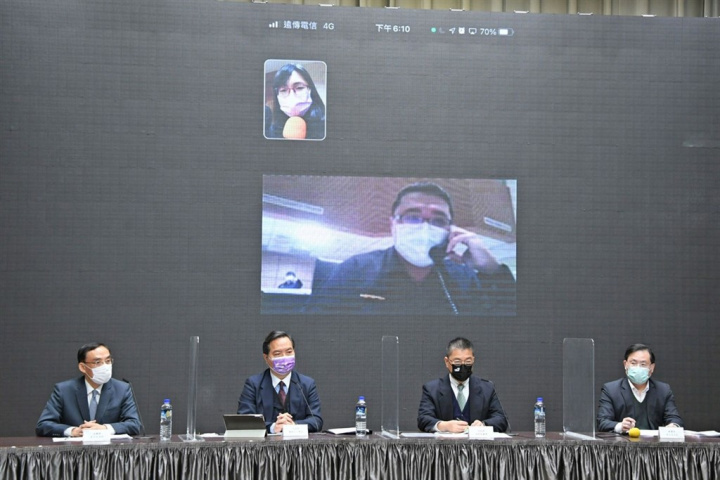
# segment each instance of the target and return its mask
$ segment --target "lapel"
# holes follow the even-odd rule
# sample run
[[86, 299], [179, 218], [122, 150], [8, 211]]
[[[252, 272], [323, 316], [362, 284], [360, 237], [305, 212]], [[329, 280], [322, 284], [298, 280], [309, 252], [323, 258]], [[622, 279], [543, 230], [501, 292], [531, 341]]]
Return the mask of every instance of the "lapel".
[[105, 423], [100, 420], [102, 419], [110, 401], [110, 400], [114, 393], [114, 385], [112, 379], [103, 385], [97, 408], [96, 414], [96, 418], [99, 423]]
[[77, 383], [75, 391], [78, 408], [83, 421], [90, 420], [88, 400], [87, 392], [86, 388], [85, 377], [80, 377]]
[[653, 382], [650, 378], [648, 385], [648, 390], [645, 399], [647, 406], [648, 419], [651, 424], [656, 423], [658, 424], [654, 427], [662, 426], [662, 417], [656, 418], [655, 412], [660, 411], [664, 412], [664, 408], [657, 410], [658, 397], [656, 384], [655, 386]]
[[637, 418], [637, 414], [635, 406], [635, 398], [632, 392], [629, 382], [628, 378], [623, 378], [621, 385], [621, 394], [627, 407], [626, 412], [623, 416], [624, 417], [628, 416], [635, 419]]
[[260, 383], [260, 397], [261, 401], [260, 410], [263, 414], [266, 422], [274, 422], [273, 414], [274, 396], [274, 389], [272, 384], [272, 380], [269, 369], [266, 370]]
[[454, 396], [448, 375], [444, 375], [441, 379], [438, 395], [439, 393], [439, 398], [440, 414], [438, 418], [445, 419], [453, 419], [453, 400]]
[[479, 419], [483, 417], [481, 414], [483, 407], [482, 403], [483, 398], [480, 392], [480, 383], [471, 375], [468, 382], [468, 394], [467, 401], [470, 405], [469, 415], [471, 419]]
[[288, 387], [285, 407], [288, 412], [295, 417], [299, 416], [301, 412], [305, 410], [303, 397], [304, 391], [303, 393], [296, 391], [302, 387], [300, 383], [298, 374], [293, 371], [291, 375], [291, 380], [289, 383], [292, 385]]

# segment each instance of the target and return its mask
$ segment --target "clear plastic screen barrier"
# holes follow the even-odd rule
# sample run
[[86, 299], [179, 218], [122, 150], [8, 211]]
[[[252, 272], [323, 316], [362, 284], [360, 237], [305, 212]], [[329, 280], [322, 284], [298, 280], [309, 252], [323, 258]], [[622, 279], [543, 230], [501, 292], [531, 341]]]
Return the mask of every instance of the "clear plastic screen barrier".
[[596, 411], [594, 388], [594, 340], [585, 338], [565, 338], [563, 342], [563, 430], [566, 435], [581, 438], [594, 438]]
[[399, 428], [399, 340], [397, 336], [382, 336], [382, 366], [381, 391], [382, 389], [381, 427], [382, 435], [394, 438], [398, 438], [400, 433]]
[[197, 389], [198, 360], [199, 350], [199, 336], [190, 337], [188, 380], [188, 394], [187, 417], [187, 424], [186, 435], [180, 435], [181, 439], [186, 442], [204, 441], [202, 437], [196, 435], [196, 411]]

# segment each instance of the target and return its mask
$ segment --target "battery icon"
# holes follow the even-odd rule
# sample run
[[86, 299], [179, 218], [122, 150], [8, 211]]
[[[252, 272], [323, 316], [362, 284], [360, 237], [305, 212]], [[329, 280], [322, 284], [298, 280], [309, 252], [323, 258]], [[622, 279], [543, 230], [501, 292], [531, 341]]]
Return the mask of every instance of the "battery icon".
[[499, 36], [510, 36], [514, 35], [514, 30], [511, 28], [499, 28], [497, 31]]

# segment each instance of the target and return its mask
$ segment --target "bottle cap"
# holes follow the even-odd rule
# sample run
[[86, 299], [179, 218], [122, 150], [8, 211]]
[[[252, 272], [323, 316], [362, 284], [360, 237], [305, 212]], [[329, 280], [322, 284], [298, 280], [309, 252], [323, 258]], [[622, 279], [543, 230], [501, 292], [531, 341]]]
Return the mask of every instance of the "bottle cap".
[[537, 397], [537, 401], [539, 402], [543, 402], [543, 397]]
[[171, 403], [170, 400], [171, 399], [164, 399], [164, 403], [169, 403], [167, 404]]
[[359, 399], [357, 400], [363, 400], [363, 402], [365, 398], [363, 397], [365, 396], [359, 396]]

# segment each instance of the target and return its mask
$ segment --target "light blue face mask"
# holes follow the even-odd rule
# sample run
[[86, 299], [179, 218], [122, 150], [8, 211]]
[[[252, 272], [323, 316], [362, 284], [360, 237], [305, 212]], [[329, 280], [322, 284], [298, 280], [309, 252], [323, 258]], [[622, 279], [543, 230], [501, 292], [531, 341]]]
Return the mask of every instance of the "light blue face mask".
[[649, 368], [645, 367], [636, 366], [632, 366], [627, 369], [627, 376], [629, 380], [633, 383], [637, 385], [641, 385], [646, 383], [650, 377], [650, 372]]

